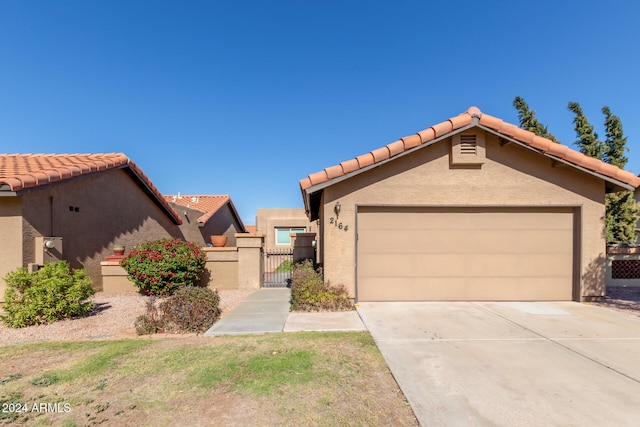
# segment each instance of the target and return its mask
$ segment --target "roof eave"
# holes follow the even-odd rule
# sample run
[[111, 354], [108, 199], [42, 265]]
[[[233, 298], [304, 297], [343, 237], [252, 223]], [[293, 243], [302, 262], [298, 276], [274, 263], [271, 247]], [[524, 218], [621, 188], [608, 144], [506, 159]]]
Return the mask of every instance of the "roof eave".
[[478, 125], [472, 123], [450, 132], [432, 140], [407, 150], [394, 156], [364, 167], [354, 171], [315, 185], [313, 185], [305, 189], [309, 194], [313, 193], [362, 173], [366, 172], [395, 160], [446, 139], [454, 135], [465, 131]]
[[619, 188], [608, 192], [614, 192], [626, 190], [633, 191], [637, 188], [636, 187], [586, 168], [580, 166], [531, 146], [527, 144], [483, 125], [477, 124], [478, 127], [505, 140], [542, 155], [553, 160], [554, 161], [574, 168], [603, 180]]
[[120, 166], [122, 168], [126, 167], [129, 172], [135, 177], [138, 182], [143, 188], [147, 195], [151, 197], [164, 212], [172, 219], [175, 224], [180, 225], [183, 223], [180, 216], [164, 199], [157, 189], [151, 187], [147, 184], [147, 180], [141, 175], [142, 171], [138, 172], [138, 167], [131, 167], [131, 160], [128, 164]]
[[314, 194], [319, 192], [330, 186], [351, 178], [359, 174], [363, 173], [410, 154], [448, 138], [454, 135], [465, 131], [471, 128], [479, 126], [476, 118], [471, 123], [448, 133], [398, 154], [373, 164], [318, 184], [302, 189], [305, 211], [311, 221], [318, 219], [318, 212], [313, 212], [310, 199]]

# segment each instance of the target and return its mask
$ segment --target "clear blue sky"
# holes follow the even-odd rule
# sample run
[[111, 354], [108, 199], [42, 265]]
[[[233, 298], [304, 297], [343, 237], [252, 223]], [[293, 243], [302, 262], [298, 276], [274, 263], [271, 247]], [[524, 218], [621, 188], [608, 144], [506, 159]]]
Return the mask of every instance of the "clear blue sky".
[[600, 2], [570, 1], [387, 1], [134, 1], [4, 0], [0, 2], [0, 141], [6, 153], [90, 153], [123, 152], [138, 164], [164, 194], [230, 194], [245, 223], [252, 224], [258, 207], [302, 207], [298, 181], [312, 173], [369, 151], [458, 114], [476, 104], [482, 111], [517, 125], [517, 115], [511, 104], [515, 96], [523, 96], [544, 124], [565, 144], [572, 145], [575, 139], [568, 101], [578, 101], [603, 139], [603, 104], [622, 118], [629, 149], [627, 170], [640, 174], [640, 24], [640, 3], [629, 0]]

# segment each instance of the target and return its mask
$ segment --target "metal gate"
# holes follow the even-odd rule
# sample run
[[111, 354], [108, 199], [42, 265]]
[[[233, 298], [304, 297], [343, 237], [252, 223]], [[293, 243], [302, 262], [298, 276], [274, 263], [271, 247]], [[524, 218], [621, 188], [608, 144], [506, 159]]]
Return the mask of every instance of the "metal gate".
[[290, 287], [291, 281], [291, 276], [293, 264], [293, 248], [283, 248], [281, 249], [266, 249], [263, 254], [263, 263], [264, 269], [262, 287], [270, 288], [281, 287]]

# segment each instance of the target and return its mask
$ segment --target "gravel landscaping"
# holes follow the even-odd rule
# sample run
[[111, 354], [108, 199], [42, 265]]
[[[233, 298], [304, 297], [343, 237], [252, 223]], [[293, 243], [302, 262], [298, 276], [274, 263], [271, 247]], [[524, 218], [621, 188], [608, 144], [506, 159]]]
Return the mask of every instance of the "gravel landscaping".
[[[145, 307], [146, 297], [135, 292], [111, 295], [99, 292], [93, 298], [97, 306], [88, 317], [61, 321], [46, 325], [32, 326], [18, 329], [10, 328], [0, 323], [0, 345], [45, 341], [60, 341], [98, 339], [116, 339], [137, 337], [134, 326], [135, 319], [140, 315], [145, 313]], [[220, 304], [223, 315], [229, 311], [248, 296], [253, 290], [219, 290]]]

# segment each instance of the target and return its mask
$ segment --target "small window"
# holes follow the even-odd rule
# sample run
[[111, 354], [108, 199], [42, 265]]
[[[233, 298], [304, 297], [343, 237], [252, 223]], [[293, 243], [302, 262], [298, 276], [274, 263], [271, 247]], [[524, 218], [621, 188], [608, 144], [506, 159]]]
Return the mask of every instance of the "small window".
[[276, 234], [276, 245], [291, 245], [291, 238], [290, 233], [302, 233], [306, 232], [306, 228], [276, 228], [275, 232]]

